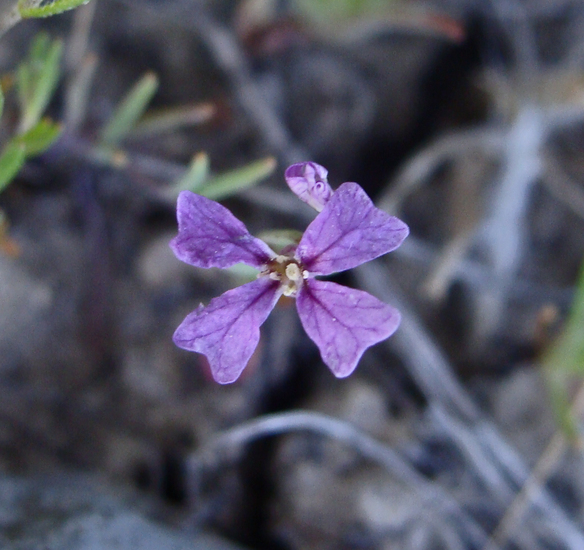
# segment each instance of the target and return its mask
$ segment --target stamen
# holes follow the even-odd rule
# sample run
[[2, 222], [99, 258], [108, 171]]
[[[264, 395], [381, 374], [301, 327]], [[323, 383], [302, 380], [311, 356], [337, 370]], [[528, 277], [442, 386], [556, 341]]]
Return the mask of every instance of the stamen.
[[300, 269], [298, 265], [294, 263], [291, 263], [286, 266], [286, 276], [292, 281], [299, 281], [302, 277]]
[[292, 284], [293, 285], [288, 285], [283, 288], [283, 295], [287, 297], [296, 296], [297, 290], [296, 286]]

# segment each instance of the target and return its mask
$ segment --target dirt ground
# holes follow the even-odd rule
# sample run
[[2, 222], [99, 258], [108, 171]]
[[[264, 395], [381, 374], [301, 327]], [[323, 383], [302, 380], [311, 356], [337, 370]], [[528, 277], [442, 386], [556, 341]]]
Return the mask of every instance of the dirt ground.
[[[0, 39], [0, 69], [7, 76], [24, 58], [34, 35], [42, 29], [64, 41], [63, 77], [47, 114], [64, 124], [62, 137], [44, 154], [27, 162], [17, 179], [0, 195], [0, 205], [9, 223], [0, 254], [0, 472], [27, 475], [64, 471], [95, 471], [158, 501], [159, 520], [184, 533], [202, 528], [248, 548], [283, 550], [584, 549], [584, 462], [581, 449], [566, 442], [553, 417], [540, 359], [562, 330], [572, 304], [584, 253], [584, 4], [579, 1], [460, 0], [355, 2], [364, 12], [342, 16], [335, 10], [350, 2], [331, 2], [327, 12], [313, 11], [318, 0], [93, 0], [85, 7], [48, 19], [22, 22]], [[287, 188], [282, 174], [290, 163], [311, 160], [326, 166], [333, 188], [348, 180], [360, 183], [380, 208], [405, 220], [412, 232], [403, 245], [388, 256], [334, 277], [335, 281], [367, 291], [402, 311], [402, 323], [395, 335], [366, 352], [353, 376], [336, 380], [303, 330], [292, 301], [282, 300], [262, 328], [260, 346], [238, 382], [224, 387], [214, 382], [202, 356], [175, 348], [171, 335], [187, 313], [242, 281], [233, 273], [193, 268], [176, 260], [167, 244], [176, 234], [176, 203], [168, 191], [196, 153], [207, 153], [213, 173], [220, 174], [271, 156], [278, 162], [272, 174], [256, 186], [221, 200], [257, 235], [270, 229], [303, 229], [314, 215]], [[160, 78], [152, 110], [193, 107], [200, 117], [156, 133], [130, 136], [121, 145], [124, 162], [100, 158], [93, 149], [99, 132], [127, 91], [149, 70]], [[12, 132], [17, 101], [7, 92], [0, 139]], [[83, 81], [87, 84], [86, 103], [74, 125], [65, 120]], [[567, 391], [576, 397], [581, 384], [575, 376]]]

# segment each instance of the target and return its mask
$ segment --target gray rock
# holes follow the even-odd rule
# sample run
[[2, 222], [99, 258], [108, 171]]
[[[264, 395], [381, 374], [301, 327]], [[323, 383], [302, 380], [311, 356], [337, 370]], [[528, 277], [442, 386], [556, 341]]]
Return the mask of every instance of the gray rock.
[[197, 533], [189, 534], [160, 525], [140, 513], [132, 502], [136, 498], [128, 491], [114, 487], [98, 477], [87, 474], [59, 474], [49, 476], [30, 478], [0, 477], [0, 547], [4, 550], [195, 550], [237, 550], [236, 546], [212, 535]]

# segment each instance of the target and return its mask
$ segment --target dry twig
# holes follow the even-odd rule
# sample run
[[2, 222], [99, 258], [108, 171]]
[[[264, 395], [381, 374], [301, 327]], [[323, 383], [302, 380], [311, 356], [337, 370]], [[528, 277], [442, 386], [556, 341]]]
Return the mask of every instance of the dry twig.
[[238, 457], [244, 446], [259, 438], [283, 434], [295, 431], [308, 431], [329, 437], [351, 446], [364, 457], [375, 462], [392, 474], [415, 489], [423, 501], [442, 513], [451, 514], [463, 525], [473, 545], [486, 541], [483, 530], [460, 506], [451, 496], [441, 490], [438, 485], [429, 482], [414, 469], [393, 449], [379, 442], [346, 422], [318, 413], [306, 411], [296, 411], [269, 415], [246, 422], [217, 435], [203, 445], [189, 460], [189, 469], [193, 478], [198, 479], [197, 472], [210, 466], [214, 469]]
[[[437, 407], [457, 422], [459, 427], [464, 427], [466, 448], [473, 450], [473, 463], [478, 476], [486, 479], [493, 491], [508, 502], [517, 489], [523, 485], [529, 476], [529, 470], [517, 453], [503, 438], [492, 423], [484, 418], [470, 397], [454, 376], [452, 367], [422, 325], [417, 322], [415, 314], [392, 283], [381, 261], [365, 264], [355, 269], [361, 287], [383, 300], [397, 307], [402, 312], [402, 322], [398, 331], [386, 344], [401, 357], [432, 407]], [[561, 527], [555, 533], [571, 548], [584, 548], [584, 535], [579, 527], [565, 513], [548, 492], [543, 489], [534, 503], [543, 518]]]

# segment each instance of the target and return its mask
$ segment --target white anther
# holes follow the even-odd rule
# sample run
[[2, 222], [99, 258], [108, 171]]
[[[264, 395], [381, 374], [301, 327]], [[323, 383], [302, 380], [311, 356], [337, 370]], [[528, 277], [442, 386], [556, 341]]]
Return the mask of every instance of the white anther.
[[285, 272], [287, 277], [292, 281], [297, 281], [301, 279], [302, 277], [299, 266], [295, 263], [291, 263], [286, 266], [286, 270]]
[[287, 297], [295, 296], [297, 292], [295, 285], [288, 285], [283, 288], [283, 295]]

